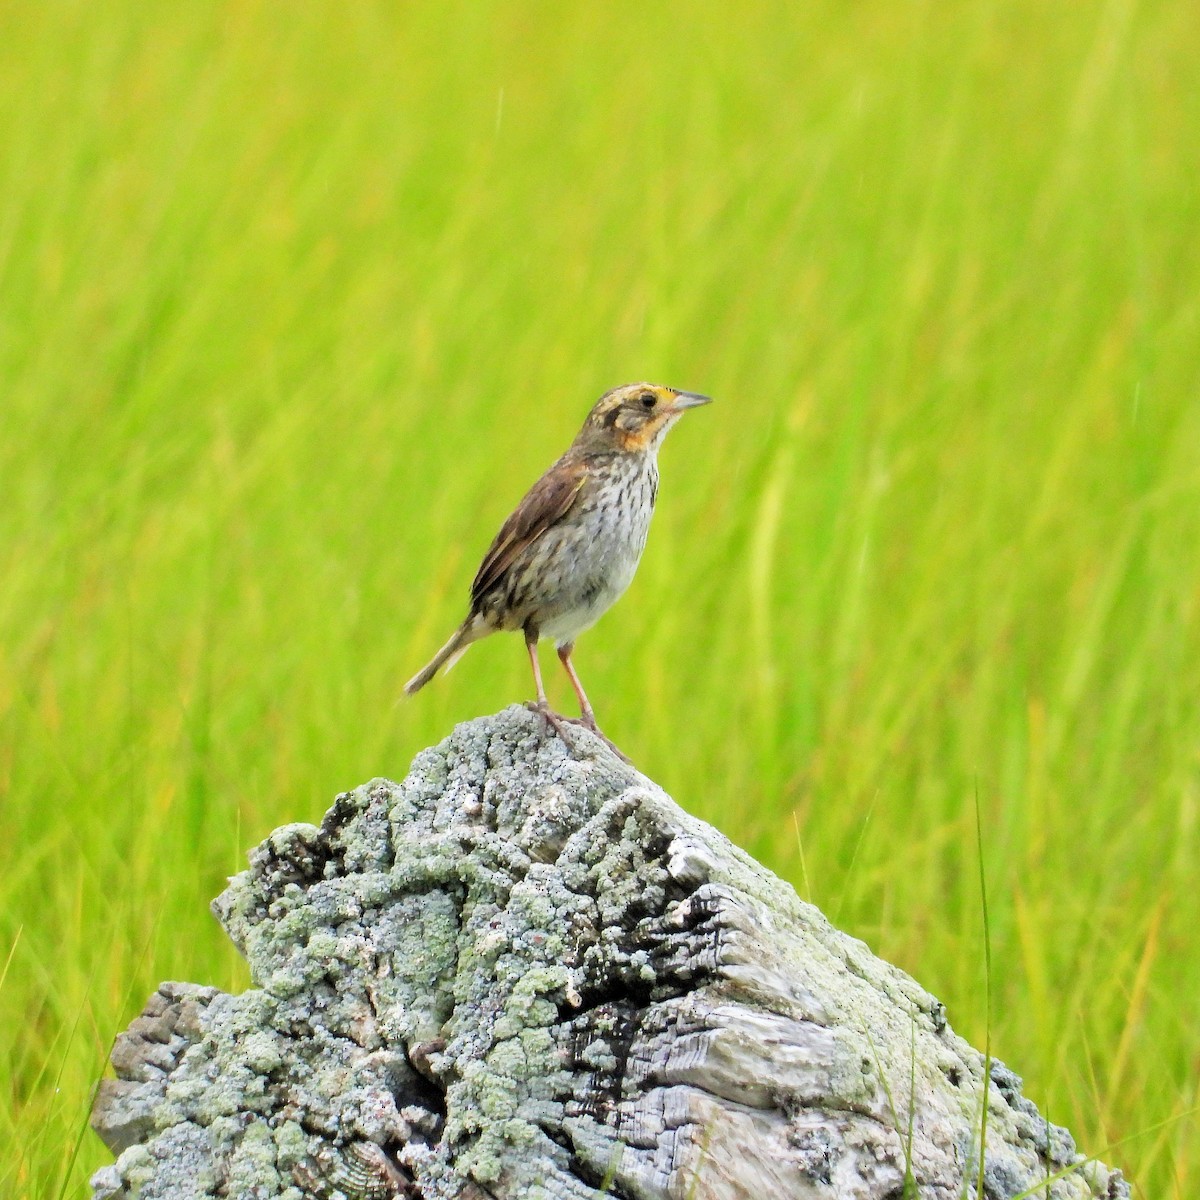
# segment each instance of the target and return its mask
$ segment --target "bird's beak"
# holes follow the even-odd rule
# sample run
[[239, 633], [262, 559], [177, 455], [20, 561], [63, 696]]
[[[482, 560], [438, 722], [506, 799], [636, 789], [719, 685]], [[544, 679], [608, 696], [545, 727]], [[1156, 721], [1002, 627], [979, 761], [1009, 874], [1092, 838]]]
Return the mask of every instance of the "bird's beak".
[[680, 392], [675, 395], [671, 408], [677, 411], [701, 406], [712, 402], [711, 397], [701, 394], [686, 392]]

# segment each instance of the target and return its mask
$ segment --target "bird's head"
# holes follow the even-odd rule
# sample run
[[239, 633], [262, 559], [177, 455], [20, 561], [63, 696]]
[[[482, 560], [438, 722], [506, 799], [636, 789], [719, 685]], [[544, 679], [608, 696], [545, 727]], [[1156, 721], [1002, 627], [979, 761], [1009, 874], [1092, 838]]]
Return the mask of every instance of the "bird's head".
[[656, 449], [667, 431], [687, 409], [710, 403], [710, 398], [700, 394], [680, 391], [666, 386], [641, 382], [614, 388], [603, 395], [590, 412], [575, 442], [576, 447], [589, 451], [612, 450], [638, 452]]

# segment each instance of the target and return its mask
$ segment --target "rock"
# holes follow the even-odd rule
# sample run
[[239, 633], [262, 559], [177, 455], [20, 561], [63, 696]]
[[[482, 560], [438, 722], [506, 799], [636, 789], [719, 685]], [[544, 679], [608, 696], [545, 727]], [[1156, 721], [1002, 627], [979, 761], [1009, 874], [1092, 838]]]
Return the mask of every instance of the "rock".
[[[524, 708], [461, 724], [444, 743], [419, 755], [403, 784], [379, 780], [339, 796], [320, 827], [293, 824], [271, 834], [213, 907], [250, 966], [256, 986], [239, 996], [186, 984], [164, 983], [113, 1049], [116, 1079], [103, 1084], [92, 1125], [119, 1158], [92, 1178], [94, 1197], [390, 1200], [395, 1197], [686, 1200], [807, 1198], [960, 1200], [977, 1196], [985, 1059], [948, 1028], [942, 1005], [907, 976], [831, 926], [813, 906], [581, 729], [569, 750]], [[1120, 1173], [1083, 1158], [1066, 1131], [1048, 1123], [1021, 1094], [1019, 1077], [992, 1061], [988, 1081], [984, 1197], [995, 1200], [1129, 1197]]]

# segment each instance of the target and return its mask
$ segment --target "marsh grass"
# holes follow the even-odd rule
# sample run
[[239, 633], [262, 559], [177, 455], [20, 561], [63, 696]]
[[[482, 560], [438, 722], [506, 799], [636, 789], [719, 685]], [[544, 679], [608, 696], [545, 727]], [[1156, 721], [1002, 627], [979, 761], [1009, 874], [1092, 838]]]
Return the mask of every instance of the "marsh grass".
[[718, 6], [128, 4], [8, 4], [0, 53], [0, 568], [0, 1194], [72, 1196], [106, 1155], [84, 1124], [110, 1041], [163, 977], [244, 986], [245, 972], [205, 905], [275, 824], [319, 817], [337, 790], [405, 766], [453, 723], [528, 694], [520, 644], [495, 638], [414, 701], [396, 705], [402, 683], [457, 622], [476, 557], [526, 485], [564, 446], [594, 395], [619, 380], [659, 378], [718, 398], [671, 434], [652, 544], [630, 594], [580, 645], [576, 659], [609, 733], [655, 778], [947, 1002], [955, 1028], [979, 1045], [987, 1030], [974, 825], [977, 784], [992, 954], [991, 1044], [1049, 1116], [1125, 1166], [1146, 1198], [1196, 1195], [1200, 950], [1196, 921], [1200, 721], [1200, 194], [1187, 155], [1200, 131], [1199, 30], [1187, 5], [1121, 0], [765, 5], [737, 14]]

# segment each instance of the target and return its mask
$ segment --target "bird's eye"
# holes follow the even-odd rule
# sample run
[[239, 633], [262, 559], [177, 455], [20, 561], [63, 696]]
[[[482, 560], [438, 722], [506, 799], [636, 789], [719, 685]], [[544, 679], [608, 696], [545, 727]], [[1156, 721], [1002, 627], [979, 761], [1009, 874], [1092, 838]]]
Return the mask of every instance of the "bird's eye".
[[655, 407], [657, 402], [657, 398], [653, 393], [645, 392], [639, 398], [643, 408], [649, 410]]

